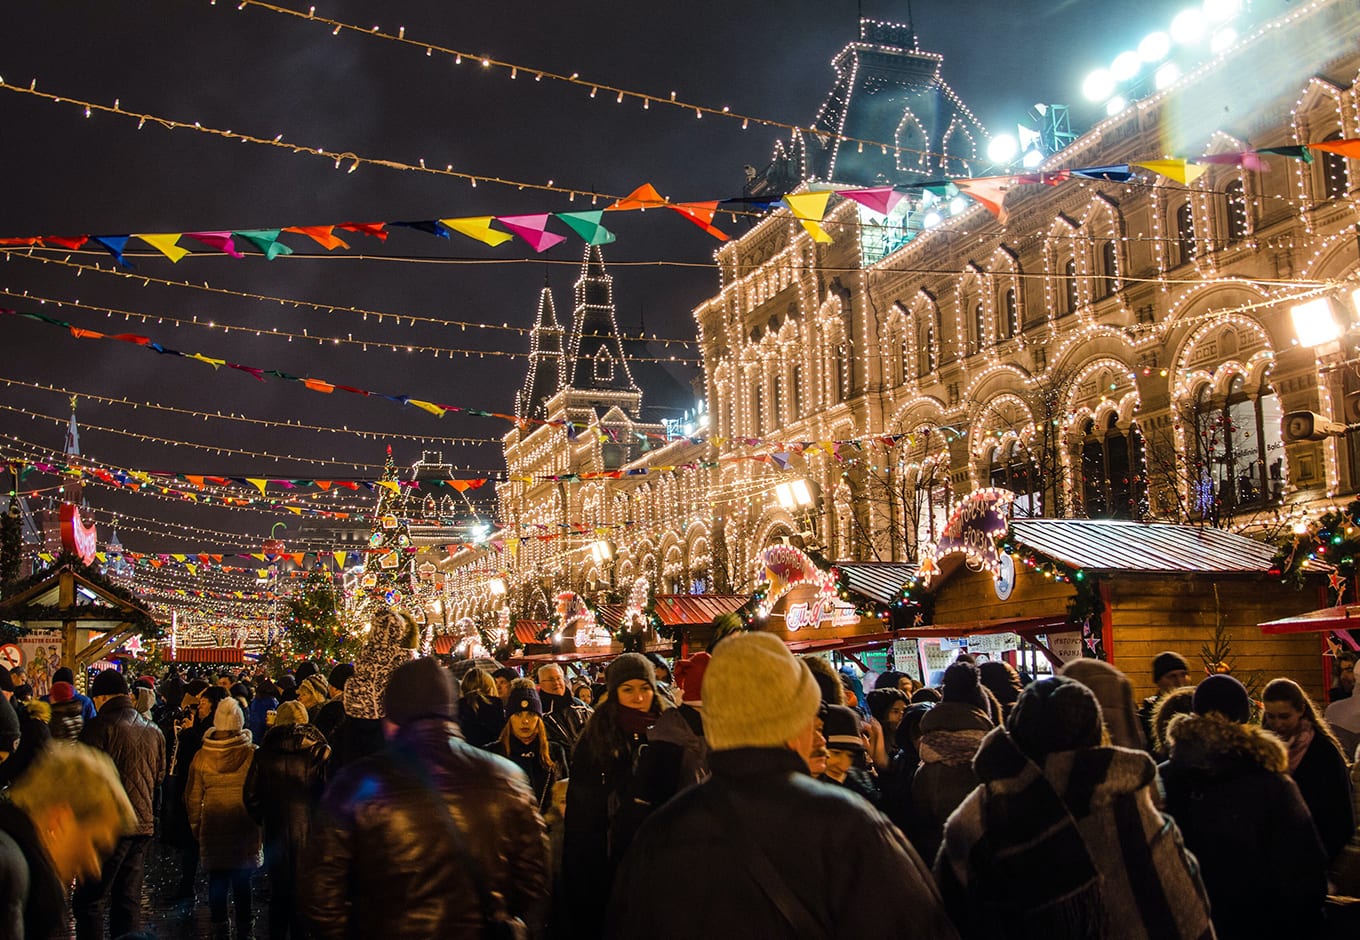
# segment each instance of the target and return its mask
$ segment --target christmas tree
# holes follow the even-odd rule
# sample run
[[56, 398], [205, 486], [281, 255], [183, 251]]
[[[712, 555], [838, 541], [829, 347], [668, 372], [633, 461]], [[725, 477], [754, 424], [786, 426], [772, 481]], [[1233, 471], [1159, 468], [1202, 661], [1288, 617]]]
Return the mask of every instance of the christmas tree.
[[297, 594], [288, 602], [283, 620], [283, 631], [268, 655], [269, 665], [291, 665], [290, 659], [302, 658], [327, 662], [352, 662], [362, 645], [361, 639], [344, 626], [340, 613], [340, 593], [335, 587], [333, 574], [318, 564], [308, 574]]
[[409, 531], [409, 520], [403, 510], [404, 502], [390, 445], [382, 479], [377, 483], [378, 499], [370, 531], [364, 571], [360, 581], [359, 620], [367, 620], [366, 611], [376, 603], [401, 607], [409, 605], [415, 582], [415, 559]]
[[18, 577], [22, 560], [22, 537], [20, 511], [17, 500], [11, 499], [9, 510], [0, 519], [0, 592]]

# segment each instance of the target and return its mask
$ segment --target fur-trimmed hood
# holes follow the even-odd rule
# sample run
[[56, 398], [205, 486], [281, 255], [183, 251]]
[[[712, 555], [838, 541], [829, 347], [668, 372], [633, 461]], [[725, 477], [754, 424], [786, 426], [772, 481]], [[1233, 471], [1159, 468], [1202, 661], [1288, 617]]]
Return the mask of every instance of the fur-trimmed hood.
[[1202, 716], [1190, 714], [1174, 717], [1168, 728], [1167, 735], [1171, 745], [1170, 763], [1185, 769], [1216, 775], [1229, 776], [1257, 767], [1273, 772], [1284, 773], [1288, 767], [1287, 751], [1283, 742], [1273, 734], [1258, 726], [1241, 724], [1213, 715]]

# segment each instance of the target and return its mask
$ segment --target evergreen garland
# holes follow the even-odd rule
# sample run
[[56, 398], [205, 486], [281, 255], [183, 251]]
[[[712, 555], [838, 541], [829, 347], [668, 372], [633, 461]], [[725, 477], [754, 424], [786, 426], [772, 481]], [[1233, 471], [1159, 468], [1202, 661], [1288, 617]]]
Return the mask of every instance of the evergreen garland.
[[1353, 585], [1360, 552], [1360, 500], [1352, 502], [1343, 509], [1329, 510], [1302, 527], [1302, 531], [1290, 533], [1281, 540], [1272, 562], [1272, 573], [1278, 573], [1285, 582], [1291, 581], [1301, 588], [1313, 562], [1318, 562], [1334, 569], [1338, 575]]

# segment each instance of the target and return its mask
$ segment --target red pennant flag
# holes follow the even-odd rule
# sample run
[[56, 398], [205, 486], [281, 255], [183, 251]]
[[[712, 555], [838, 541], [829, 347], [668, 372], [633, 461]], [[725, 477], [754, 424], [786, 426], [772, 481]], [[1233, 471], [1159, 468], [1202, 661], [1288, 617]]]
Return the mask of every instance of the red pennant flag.
[[86, 244], [88, 240], [88, 236], [80, 235], [82, 236], [68, 237], [45, 236], [42, 241], [72, 250], [77, 250]]
[[729, 240], [729, 236], [717, 228], [712, 224], [719, 202], [716, 200], [710, 201], [673, 204], [667, 206], [685, 217], [712, 236], [722, 241]]
[[385, 229], [386, 222], [367, 223], [347, 222], [337, 226], [342, 230], [369, 235], [383, 241], [387, 239], [389, 233]]

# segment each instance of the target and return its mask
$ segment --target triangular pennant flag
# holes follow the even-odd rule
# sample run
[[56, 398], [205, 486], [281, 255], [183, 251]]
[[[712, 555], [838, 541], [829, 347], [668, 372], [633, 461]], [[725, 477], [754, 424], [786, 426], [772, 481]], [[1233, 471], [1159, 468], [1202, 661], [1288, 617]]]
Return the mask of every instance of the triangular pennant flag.
[[200, 361], [211, 366], [216, 369], [225, 364], [225, 360], [211, 358], [199, 353], [195, 353], [185, 357]]
[[332, 481], [326, 480], [317, 480], [313, 483], [323, 491], [329, 491], [329, 490], [333, 484]]
[[172, 262], [176, 262], [189, 253], [187, 250], [179, 247], [177, 243], [181, 237], [181, 233], [171, 234], [138, 234], [134, 236], [145, 242], [169, 258]]
[[236, 249], [231, 232], [197, 232], [195, 233], [184, 233], [189, 237], [207, 246], [223, 252], [234, 258], [239, 258], [243, 257], [240, 251]]
[[[16, 238], [0, 238], [0, 246], [37, 246], [44, 240], [37, 237], [18, 237]], [[51, 240], [49, 236], [48, 240]]]
[[335, 389], [334, 385], [323, 380], [312, 378], [303, 379], [304, 386], [310, 390], [317, 392], [328, 394], [333, 393]]
[[497, 221], [527, 242], [536, 252], [540, 253], [566, 240], [564, 236], [546, 231], [546, 227], [550, 214], [539, 214], [497, 217]]
[[408, 399], [407, 404], [414, 406], [438, 417], [442, 417], [446, 413], [446, 409], [437, 404], [426, 401], [414, 399]]
[[1360, 159], [1360, 138], [1326, 141], [1308, 145], [1312, 149], [1319, 150], [1343, 155], [1355, 159]]
[[92, 240], [102, 246], [112, 255], [119, 266], [126, 268], [134, 267], [123, 256], [129, 237], [125, 235], [110, 235], [108, 236], [92, 236]]
[[786, 195], [783, 200], [808, 233], [819, 243], [830, 243], [834, 240], [819, 224], [825, 214], [826, 205], [831, 194], [829, 191]]
[[[88, 236], [81, 235], [73, 237], [44, 236], [42, 241], [72, 250], [76, 250], [84, 246], [89, 239]], [[31, 242], [36, 243], [36, 238]]]
[[1147, 169], [1183, 184], [1188, 185], [1208, 170], [1208, 166], [1201, 166], [1190, 164], [1185, 160], [1180, 158], [1137, 162], [1131, 165]]
[[666, 201], [649, 182], [638, 187], [630, 194], [607, 207], [605, 211], [614, 211], [637, 210], [664, 206]]
[[291, 226], [282, 231], [306, 235], [328, 250], [333, 250], [338, 247], [347, 249], [349, 245], [333, 233], [334, 226]]
[[281, 255], [289, 255], [293, 253], [291, 248], [278, 241], [280, 229], [267, 229], [265, 230], [234, 230], [233, 235], [244, 239], [264, 253], [267, 260], [272, 260]]
[[1240, 166], [1244, 169], [1260, 172], [1269, 171], [1269, 167], [1255, 151], [1236, 152], [1207, 155], [1197, 158], [1195, 162], [1203, 164], [1228, 165]]
[[343, 551], [334, 551], [332, 554], [335, 560], [337, 567], [344, 567], [347, 555], [347, 552]]
[[489, 227], [495, 217], [489, 216], [443, 219], [439, 220], [439, 224], [459, 233], [494, 247], [512, 239], [513, 235]]
[[864, 189], [838, 190], [838, 195], [856, 202], [875, 212], [886, 215], [891, 212], [905, 195], [889, 186]]
[[717, 200], [710, 201], [670, 204], [668, 206], [701, 228], [710, 235], [722, 241], [729, 241], [729, 236], [714, 226], [712, 222], [719, 204]]
[[981, 204], [996, 217], [1003, 226], [1007, 221], [1007, 213], [1004, 206], [1005, 195], [1010, 187], [1010, 177], [984, 177], [986, 178], [962, 179], [954, 181], [957, 188], [974, 200]]
[[1120, 165], [1109, 165], [1080, 168], [1075, 168], [1068, 171], [1071, 176], [1087, 179], [1117, 182], [1127, 182], [1133, 176], [1131, 168], [1127, 163]]
[[1258, 148], [1257, 153], [1279, 155], [1301, 160], [1306, 163], [1312, 163], [1312, 154], [1307, 146], [1299, 145], [1285, 146], [1262, 148]]
[[385, 230], [386, 223], [382, 222], [371, 223], [345, 222], [337, 226], [342, 230], [365, 234], [386, 242], [388, 234]]
[[266, 492], [265, 491], [267, 480], [258, 478], [247, 478], [248, 483], [256, 487], [262, 495]]
[[612, 243], [616, 240], [615, 234], [607, 230], [602, 224], [603, 210], [580, 212], [556, 213], [557, 218], [570, 228], [589, 245], [600, 245]]

